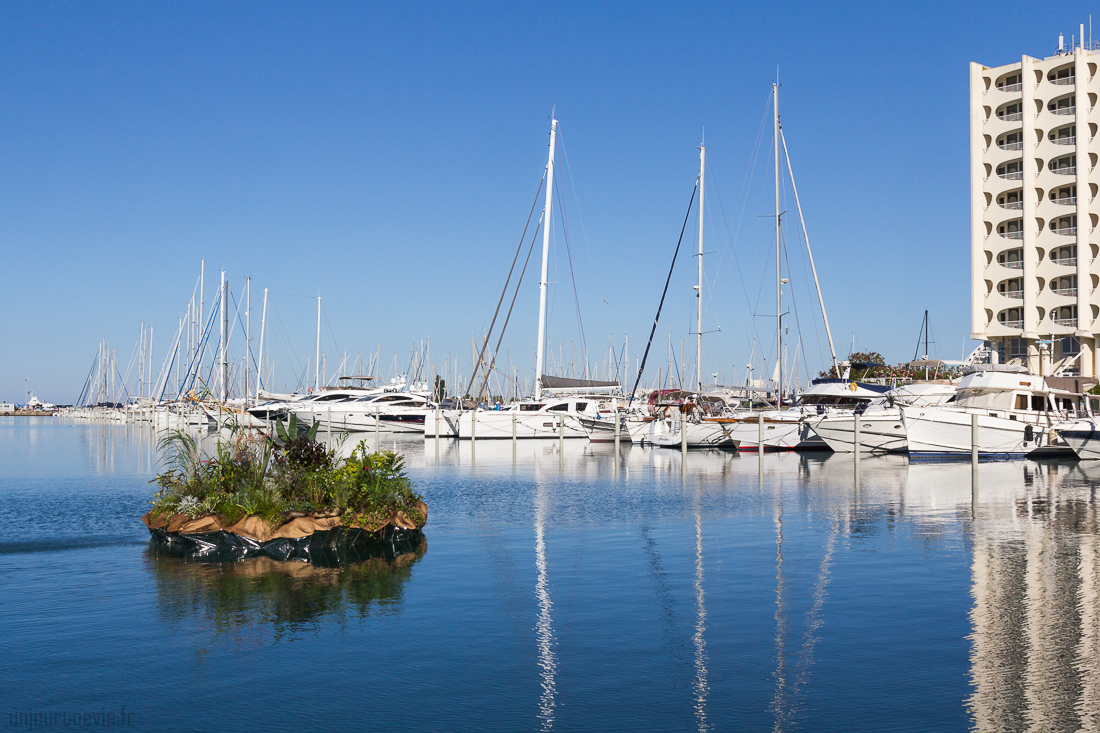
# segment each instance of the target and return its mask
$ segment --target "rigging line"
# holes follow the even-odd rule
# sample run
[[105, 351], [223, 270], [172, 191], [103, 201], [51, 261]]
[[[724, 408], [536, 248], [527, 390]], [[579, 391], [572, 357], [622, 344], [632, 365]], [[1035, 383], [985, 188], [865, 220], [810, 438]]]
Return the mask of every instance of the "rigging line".
[[803, 231], [806, 246], [806, 250], [814, 277], [826, 332], [829, 342], [834, 369], [839, 377], [839, 370], [830, 330], [815, 266], [809, 244], [808, 237], [795, 182], [793, 175], [793, 171], [781, 124], [779, 124], [779, 135], [783, 148], [796, 205]]
[[270, 305], [272, 312], [278, 324], [280, 331], [276, 331], [274, 335], [282, 341], [281, 346], [289, 349], [297, 367], [305, 369], [293, 345], [293, 341], [289, 337], [288, 333], [275, 304], [271, 301]]
[[577, 195], [574, 181], [572, 176], [567, 154], [564, 143], [561, 129], [559, 126], [558, 133], [558, 141], [561, 146], [566, 172], [568, 174], [575, 201], [577, 206], [577, 216], [580, 222], [582, 229], [582, 235], [586, 248], [597, 294], [601, 301], [603, 300], [589, 243], [588, 243], [586, 231], [583, 221], [583, 216], [580, 210], [579, 203], [579, 198]]
[[581, 341], [582, 353], [587, 353], [587, 349], [579, 303], [579, 298], [576, 283], [572, 259], [567, 215], [565, 207], [562, 177], [559, 177], [557, 182], [558, 186], [559, 215], [562, 220], [567, 253], [574, 298], [575, 312], [577, 319], [579, 336]]
[[[724, 204], [719, 192], [716, 187], [715, 193], [718, 198], [719, 208], [727, 234], [726, 243], [730, 244], [730, 259], [726, 266], [726, 278], [730, 267], [735, 265], [742, 284], [742, 291], [745, 296], [747, 309], [752, 312], [753, 306], [749, 299], [749, 291], [744, 281], [743, 271], [737, 258], [737, 250], [736, 246], [744, 220], [745, 211], [749, 198], [748, 192], [751, 188], [752, 180], [759, 156], [771, 102], [771, 96], [769, 93], [762, 115], [750, 158], [750, 163], [743, 178], [740, 191], [736, 200], [741, 202], [741, 209], [737, 219], [737, 225], [734, 231], [730, 231], [729, 221], [724, 209]], [[715, 178], [712, 174], [711, 179], [712, 186], [716, 186]], [[720, 261], [719, 270], [723, 266]]]
[[698, 189], [698, 180], [693, 189], [678, 242], [674, 254], [670, 268], [655, 317], [651, 332], [638, 372], [635, 384], [631, 392], [627, 407], [629, 409], [641, 379], [658, 323], [674, 268], [692, 208], [695, 194]]
[[[813, 320], [815, 336], [818, 346], [820, 363], [824, 364], [825, 360], [821, 345], [820, 332], [816, 320], [816, 313], [813, 313]], [[807, 283], [810, 281], [810, 273], [807, 268], [806, 249], [802, 247], [798, 247], [803, 267], [803, 273]], [[784, 230], [783, 248], [784, 246], [784, 255], [787, 260], [787, 267], [789, 276], [793, 274], [789, 257], [789, 250], [787, 246], [788, 241], [786, 232]], [[796, 307], [795, 294], [795, 288], [792, 279], [791, 286], [791, 295], [793, 307]], [[795, 239], [804, 242], [805, 230], [800, 233], [796, 230]], [[797, 322], [798, 317], [796, 312], [796, 321], [800, 342], [802, 339], [802, 334], [800, 326]], [[805, 364], [807, 371], [805, 376], [809, 376], [808, 371], [809, 367], [808, 362]], [[805, 352], [803, 343], [803, 354], [808, 361], [808, 356]], [[810, 294], [812, 304], [812, 293], [808, 286], [807, 290]], [[784, 190], [784, 196], [788, 193]]]
[[[516, 262], [521, 251], [523, 242], [538, 201], [539, 195], [545, 182], [547, 169], [545, 167], [540, 180], [529, 215], [519, 241], [516, 252], [500, 297], [493, 316], [489, 329], [484, 338], [482, 348], [477, 360], [475, 368], [468, 385], [473, 385], [479, 370], [484, 361], [485, 347], [493, 332], [500, 309], [507, 292]], [[468, 389], [466, 396], [470, 396]], [[543, 218], [540, 216], [540, 223]]]
[[303, 295], [292, 293], [288, 293], [271, 290], [268, 292], [272, 295], [281, 295], [289, 297], [300, 298], [309, 300], [316, 301], [317, 295]]
[[[730, 231], [719, 189], [715, 180], [716, 176], [711, 173], [710, 184], [719, 204], [719, 209], [727, 234], [724, 244], [729, 243], [730, 260], [724, 277], [728, 277], [730, 267], [736, 270], [741, 287], [741, 291], [745, 298], [746, 309], [738, 311], [742, 323], [743, 333], [747, 346], [751, 341], [751, 330], [745, 316], [746, 312], [751, 312], [752, 306], [748, 296], [748, 289], [744, 280], [744, 274], [737, 258], [736, 241], [730, 241]], [[711, 292], [718, 292], [718, 303], [717, 308], [721, 311], [725, 280], [722, 274], [725, 251], [715, 269], [715, 273], [711, 285]]]
[[[501, 329], [495, 349], [492, 354], [492, 358], [489, 367], [490, 370], [494, 369], [496, 360], [499, 353], [500, 347], [510, 319], [527, 267], [529, 263], [542, 221], [541, 215], [534, 232], [526, 259], [518, 279], [506, 317]], [[486, 389], [488, 381], [487, 375], [478, 394], [478, 400]]]
[[800, 320], [795, 292], [795, 289], [789, 278], [791, 271], [786, 235], [781, 230], [782, 240], [782, 253], [787, 262], [788, 282], [791, 286], [790, 291], [791, 310], [795, 316], [797, 333], [801, 339], [801, 333]]

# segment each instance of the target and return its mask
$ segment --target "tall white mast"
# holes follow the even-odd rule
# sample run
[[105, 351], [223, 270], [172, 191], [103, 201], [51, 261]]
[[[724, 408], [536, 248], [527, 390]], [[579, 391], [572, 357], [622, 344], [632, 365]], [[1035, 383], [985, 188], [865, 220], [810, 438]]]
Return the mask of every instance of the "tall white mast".
[[[199, 322], [197, 332], [200, 339], [205, 328], [204, 313], [204, 307], [205, 303], [204, 294], [205, 268], [205, 260], [202, 259], [200, 269], [200, 289], [199, 312]], [[196, 352], [197, 350], [197, 340], [196, 342]]]
[[225, 278], [225, 272], [221, 271], [221, 305], [222, 325], [221, 348], [221, 379], [222, 401], [226, 402], [228, 398], [228, 313], [227, 305], [228, 291], [228, 284]]
[[317, 302], [317, 334], [316, 338], [315, 367], [315, 392], [318, 392], [320, 388], [320, 345], [321, 323], [321, 299], [318, 295]]
[[268, 289], [264, 288], [264, 294], [261, 324], [261, 328], [260, 341], [257, 360], [258, 365], [256, 379], [256, 388], [255, 393], [258, 398], [261, 385], [261, 379], [263, 371], [262, 366], [263, 349], [264, 345], [264, 337], [266, 322], [266, 310]]
[[702, 143], [699, 147], [700, 153], [699, 183], [698, 256], [698, 282], [695, 288], [697, 303], [697, 324], [696, 387], [697, 391], [702, 391], [702, 303], [701, 298], [703, 283], [703, 240], [704, 218], [704, 197], [705, 147]]
[[543, 240], [538, 334], [538, 342], [536, 354], [536, 376], [534, 396], [536, 400], [541, 399], [545, 333], [549, 242], [551, 223], [551, 211], [557, 120], [552, 117], [550, 137], [549, 153], [546, 176], [546, 192], [543, 217]]
[[781, 246], [780, 177], [779, 138], [778, 84], [773, 82], [773, 110], [775, 198], [775, 232], [776, 254], [776, 288], [777, 310], [777, 349], [778, 381], [777, 406], [782, 408], [783, 381], [782, 336]]
[[249, 389], [248, 368], [250, 352], [250, 289], [251, 277], [246, 278], [246, 345], [243, 377], [245, 405], [246, 409], [248, 405]]

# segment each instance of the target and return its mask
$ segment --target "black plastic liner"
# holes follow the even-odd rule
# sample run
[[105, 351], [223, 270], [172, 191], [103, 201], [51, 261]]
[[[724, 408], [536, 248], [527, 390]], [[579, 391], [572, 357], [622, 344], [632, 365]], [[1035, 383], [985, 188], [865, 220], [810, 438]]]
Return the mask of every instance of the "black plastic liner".
[[162, 529], [150, 528], [153, 541], [163, 553], [187, 558], [216, 562], [236, 561], [263, 555], [276, 560], [308, 562], [320, 566], [337, 567], [373, 558], [384, 557], [388, 559], [414, 551], [420, 544], [422, 537], [421, 530], [396, 528], [389, 524], [381, 530], [373, 532], [358, 528], [337, 527], [298, 538], [277, 538], [261, 543], [249, 538], [222, 530], [205, 533], [169, 533]]

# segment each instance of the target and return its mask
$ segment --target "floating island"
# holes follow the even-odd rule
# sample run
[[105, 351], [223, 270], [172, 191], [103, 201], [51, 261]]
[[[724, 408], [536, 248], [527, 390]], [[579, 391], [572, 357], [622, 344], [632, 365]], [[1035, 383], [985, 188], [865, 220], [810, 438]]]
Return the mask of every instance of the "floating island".
[[316, 426], [300, 436], [294, 417], [287, 424], [277, 423], [275, 436], [238, 429], [211, 454], [204, 451], [196, 438], [182, 430], [170, 432], [160, 441], [166, 469], [153, 480], [159, 488], [152, 501], [152, 509], [141, 518], [155, 541], [194, 556], [215, 555], [222, 559], [240, 559], [262, 555], [278, 560], [309, 560], [322, 557], [357, 556], [373, 547], [418, 544], [429, 509], [406, 475], [402, 456], [390, 451], [369, 452], [364, 440], [345, 459], [315, 440]]

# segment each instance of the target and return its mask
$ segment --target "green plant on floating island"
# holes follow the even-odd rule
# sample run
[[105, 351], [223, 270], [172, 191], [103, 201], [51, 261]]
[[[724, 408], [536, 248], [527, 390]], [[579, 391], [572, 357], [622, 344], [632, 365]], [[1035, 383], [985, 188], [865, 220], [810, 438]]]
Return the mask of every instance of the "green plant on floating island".
[[258, 516], [274, 528], [295, 517], [339, 518], [342, 525], [376, 531], [400, 516], [404, 525], [422, 526], [426, 519], [422, 500], [405, 474], [403, 457], [389, 451], [370, 452], [363, 440], [346, 459], [315, 440], [316, 425], [300, 436], [294, 416], [285, 424], [276, 422], [276, 437], [240, 430], [235, 431], [230, 439], [219, 442], [213, 455], [204, 452], [196, 438], [180, 430], [169, 432], [160, 442], [165, 470], [152, 481], [159, 487], [152, 502], [151, 518], [185, 515], [189, 519], [214, 516], [226, 528], [249, 516]]

